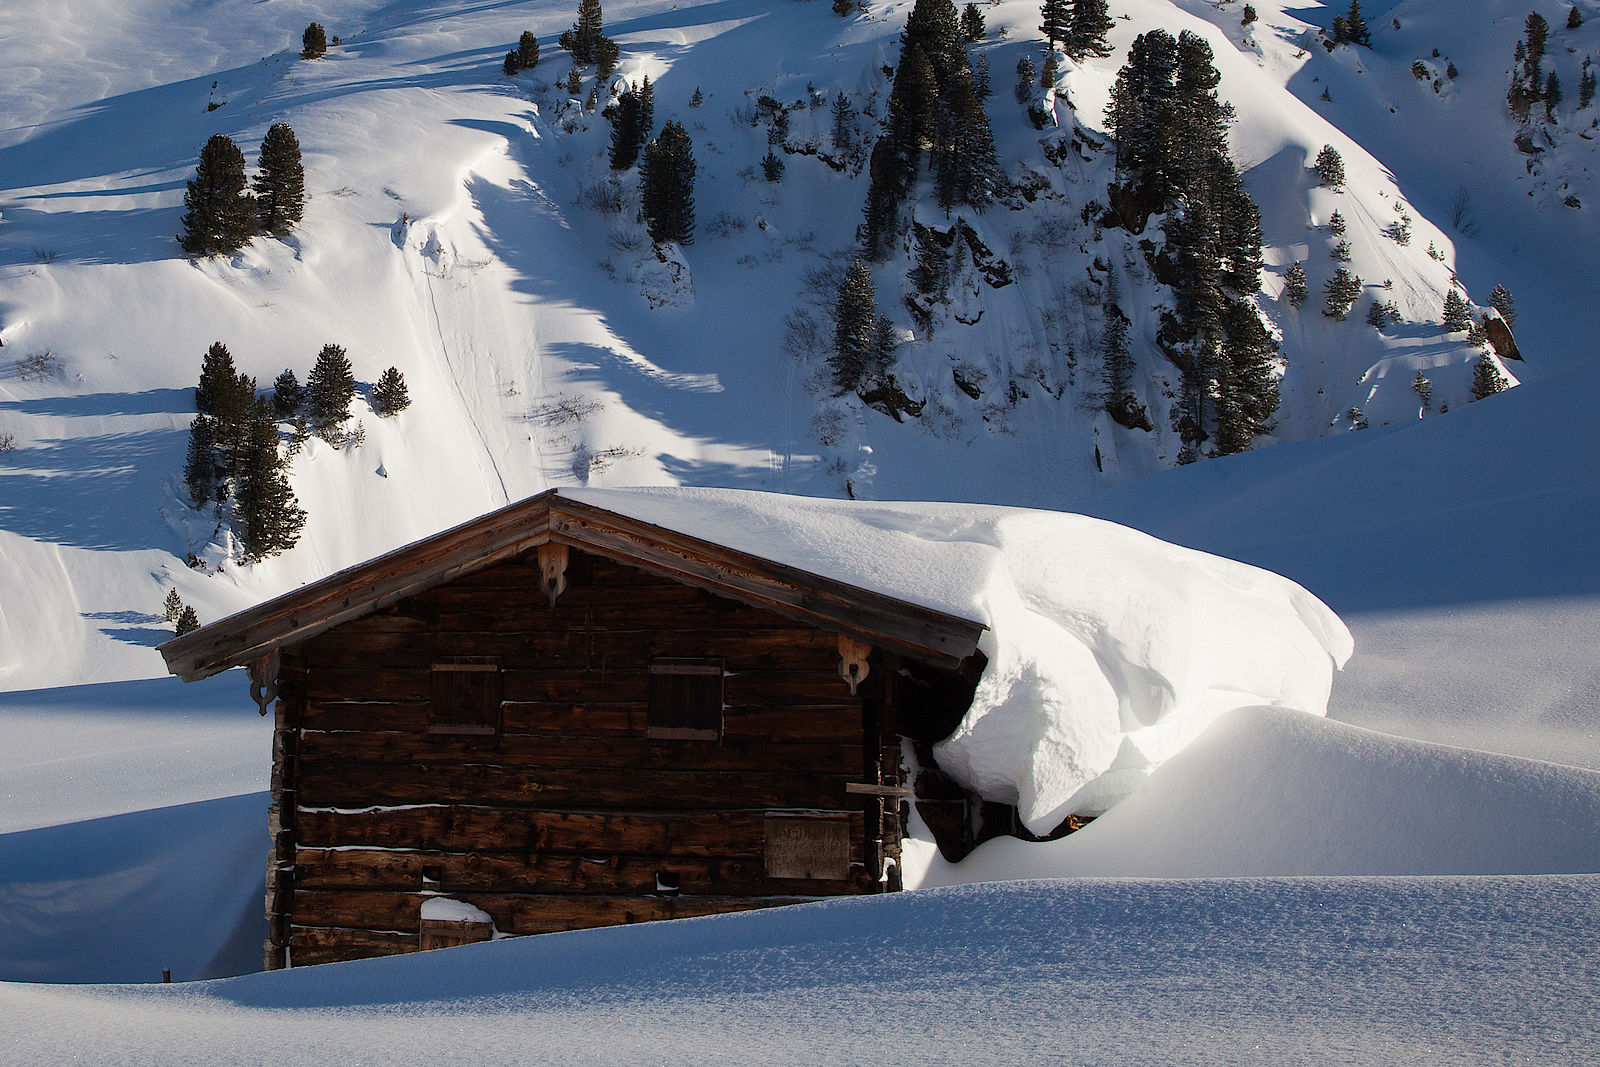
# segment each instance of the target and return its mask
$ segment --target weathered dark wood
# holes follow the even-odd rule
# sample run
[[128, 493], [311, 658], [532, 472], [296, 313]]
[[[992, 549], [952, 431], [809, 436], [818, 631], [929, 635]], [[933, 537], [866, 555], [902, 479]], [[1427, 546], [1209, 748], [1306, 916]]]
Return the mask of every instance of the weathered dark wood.
[[418, 950], [418, 938], [416, 932], [326, 928], [295, 926], [289, 930], [290, 961], [294, 967], [407, 953]]

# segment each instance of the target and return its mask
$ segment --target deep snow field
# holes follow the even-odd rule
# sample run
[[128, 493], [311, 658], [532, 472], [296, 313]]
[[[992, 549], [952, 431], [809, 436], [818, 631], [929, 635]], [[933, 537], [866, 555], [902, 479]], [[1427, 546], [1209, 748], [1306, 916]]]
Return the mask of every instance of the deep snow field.
[[[1246, 32], [1237, 0], [1114, 0], [1113, 57], [1065, 67], [1054, 107], [1063, 130], [1101, 131], [1105, 96], [1134, 34], [1157, 26], [1206, 32], [1238, 116], [1232, 151], [1262, 209], [1268, 267], [1260, 300], [1288, 359], [1277, 431], [1249, 454], [1176, 469], [1153, 312], [1162, 298], [1113, 230], [1100, 242], [1071, 222], [1110, 177], [1103, 156], [1047, 173], [1051, 197], [967, 218], [1019, 280], [969, 297], [979, 325], [946, 322], [901, 347], [903, 377], [929, 399], [926, 418], [901, 425], [815, 388], [816, 354], [785, 349], [785, 316], [816, 304], [807, 277], [846, 257], [866, 180], [793, 153], [780, 186], [743, 176], [767, 143], [744, 119], [756, 96], [882, 99], [909, 3], [877, 3], [844, 20], [819, 1], [615, 2], [604, 9], [627, 76], [652, 75], [659, 120], [682, 118], [696, 143], [698, 240], [682, 252], [689, 282], [667, 278], [625, 217], [592, 210], [582, 194], [605, 177], [606, 124], [553, 89], [569, 65], [553, 39], [575, 16], [567, 2], [8, 0], [0, 15], [0, 430], [0, 639], [0, 1063], [325, 1061], [558, 1062], [1592, 1062], [1600, 1058], [1600, 662], [1600, 573], [1591, 550], [1600, 515], [1590, 309], [1599, 189], [1589, 171], [1593, 111], [1566, 110], [1534, 166], [1513, 145], [1504, 81], [1529, 8], [1551, 22], [1550, 61], [1575, 99], [1580, 60], [1600, 48], [1600, 3], [1578, 0], [1585, 26], [1565, 31], [1567, 4], [1494, 0], [1372, 0], [1373, 49], [1324, 51], [1309, 35], [1345, 5], [1257, 0], [1258, 23]], [[956, 866], [908, 841], [910, 893], [711, 919], [515, 940], [441, 953], [258, 975], [270, 736], [237, 672], [187, 687], [166, 676], [154, 646], [171, 636], [159, 604], [173, 587], [208, 621], [547, 486], [721, 486], [859, 497], [983, 502], [1078, 511], [1287, 576], [1339, 614], [1355, 639], [1322, 718], [1257, 691], [1215, 700], [1196, 739], [1131, 782], [1132, 793], [1084, 830], [1049, 845], [996, 839]], [[392, 362], [407, 375], [414, 406], [394, 421], [357, 404], [367, 440], [338, 450], [313, 439], [294, 461], [293, 486], [310, 517], [300, 546], [262, 565], [234, 565], [227, 531], [188, 505], [179, 478], [199, 356], [218, 338], [262, 384], [336, 340], [368, 386]], [[253, 157], [265, 128], [289, 120], [307, 156], [308, 215], [292, 236], [207, 262], [186, 260], [173, 239], [200, 144], [226, 131]], [[1079, 283], [1097, 256], [1120, 263], [1156, 433], [1128, 432], [1091, 410], [1098, 315]], [[1470, 348], [1437, 325], [1452, 270], [1478, 306], [1498, 282], [1518, 297], [1516, 389], [1469, 406]], [[1035, 3], [985, 4], [994, 92], [988, 107], [1008, 173], [1050, 169], [1011, 91], [1017, 57], [1041, 55]], [[1318, 314], [1333, 209], [1351, 219], [1352, 266], [1409, 320], [1383, 332]], [[1336, 196], [1304, 169], [1325, 142], [1343, 152], [1350, 183]], [[541, 66], [506, 80], [499, 61], [523, 28], [541, 36]], [[315, 64], [298, 60], [299, 32], [314, 18], [345, 40]], [[1298, 312], [1278, 299], [1282, 268], [1304, 258], [1314, 297]], [[1410, 72], [1417, 60], [1460, 68], [1437, 92]], [[994, 385], [974, 401], [949, 384], [954, 364]], [[58, 363], [46, 378], [19, 375], [13, 360], [47, 351]], [[1382, 235], [1400, 201], [1415, 221], [1406, 247]], [[1410, 381], [1422, 369], [1434, 382], [1434, 407], [1421, 415]], [[891, 266], [878, 275], [888, 311], [905, 282]], [[826, 129], [826, 108], [794, 116], [798, 135]], [[1006, 382], [1028, 385], [1029, 400], [1000, 403]], [[1341, 416], [1355, 403], [1372, 425], [1353, 432]], [[953, 514], [929, 543], [967, 535]]]

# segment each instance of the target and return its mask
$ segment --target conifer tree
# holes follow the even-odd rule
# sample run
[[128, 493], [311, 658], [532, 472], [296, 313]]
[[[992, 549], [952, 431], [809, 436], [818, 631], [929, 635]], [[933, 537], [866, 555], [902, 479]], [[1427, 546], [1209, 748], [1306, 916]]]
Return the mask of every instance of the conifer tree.
[[181, 614], [184, 604], [176, 588], [170, 588], [167, 593], [163, 603], [164, 611], [164, 616], [167, 621], [175, 621]]
[[1545, 53], [1549, 29], [1548, 21], [1535, 10], [1527, 16], [1524, 22], [1528, 64], [1535, 67], [1540, 64]]
[[892, 346], [892, 336], [883, 328], [885, 323], [877, 314], [874, 285], [870, 269], [859, 259], [852, 264], [838, 288], [835, 311], [834, 353], [828, 360], [832, 372], [836, 396], [860, 390], [863, 385], [886, 370], [885, 344]]
[[856, 0], [833, 0], [832, 7], [833, 12], [841, 17], [847, 17], [855, 10], [856, 4]]
[[1306, 276], [1303, 265], [1300, 261], [1296, 261], [1286, 270], [1283, 297], [1292, 307], [1298, 308], [1302, 306], [1308, 297], [1308, 289]]
[[1129, 345], [1129, 320], [1117, 304], [1118, 288], [1114, 274], [1108, 277], [1105, 304], [1105, 322], [1100, 345], [1102, 358], [1101, 399], [1104, 408], [1119, 424], [1131, 429], [1141, 425], [1146, 429], [1151, 429], [1133, 391], [1134, 368]]
[[1414, 391], [1419, 398], [1422, 412], [1426, 413], [1431, 409], [1432, 383], [1420, 369], [1414, 377], [1412, 385]]
[[1376, 299], [1369, 305], [1366, 317], [1367, 324], [1379, 330], [1383, 329], [1388, 323], [1386, 308]]
[[1318, 175], [1320, 185], [1337, 191], [1343, 188], [1345, 181], [1345, 172], [1341, 154], [1330, 145], [1324, 145], [1315, 160], [1314, 167]]
[[1019, 104], [1025, 104], [1032, 97], [1036, 70], [1031, 57], [1025, 55], [1019, 59], [1016, 67], [1017, 81], [1015, 89], [1015, 98]]
[[620, 48], [611, 38], [601, 35], [595, 46], [595, 63], [598, 75], [602, 79], [609, 77], [616, 66], [620, 55]]
[[646, 145], [640, 167], [640, 192], [641, 206], [653, 241], [660, 243], [674, 242], [683, 245], [692, 244], [694, 220], [693, 191], [697, 172], [690, 138], [680, 123], [670, 120], [663, 128], [661, 134]]
[[627, 89], [619, 96], [615, 107], [608, 112], [612, 115], [612, 128], [609, 159], [611, 170], [625, 170], [633, 166], [637, 160], [644, 138], [641, 101], [638, 95], [631, 89]]
[[644, 74], [638, 94], [640, 111], [640, 123], [641, 141], [648, 139], [654, 127], [654, 87], [648, 74]]
[[1338, 237], [1342, 237], [1346, 232], [1347, 228], [1345, 220], [1341, 212], [1336, 210], [1331, 215], [1328, 222], [1329, 233], [1333, 236]]
[[181, 637], [200, 628], [200, 624], [197, 614], [191, 606], [184, 605], [177, 619], [175, 626], [176, 636]]
[[960, 24], [963, 37], [970, 42], [975, 42], [983, 39], [986, 31], [985, 19], [976, 4], [968, 2], [962, 10], [960, 18]]
[[1492, 355], [1486, 352], [1480, 355], [1475, 365], [1471, 388], [1473, 400], [1480, 400], [1509, 388], [1509, 382], [1501, 371]]
[[1113, 25], [1106, 0], [1074, 0], [1069, 32], [1064, 51], [1076, 62], [1081, 62], [1088, 57], [1104, 58], [1112, 54], [1107, 36]]
[[278, 236], [285, 234], [303, 217], [305, 192], [304, 171], [299, 144], [291, 127], [286, 123], [279, 122], [272, 125], [265, 135], [260, 152], [260, 172], [254, 181], [258, 225], [261, 232]]
[[1341, 265], [1325, 285], [1325, 301], [1324, 316], [1343, 321], [1360, 295], [1362, 288], [1362, 280]]
[[385, 370], [373, 387], [371, 397], [375, 411], [381, 417], [392, 417], [407, 409], [410, 405], [408, 389], [403, 376], [395, 366]]
[[1071, 0], [1043, 0], [1041, 7], [1042, 24], [1039, 28], [1051, 45], [1067, 43], [1071, 34], [1072, 8]]
[[216, 421], [213, 417], [202, 414], [196, 416], [191, 422], [183, 476], [191, 500], [197, 508], [212, 500], [215, 496], [217, 461], [215, 451]]
[[1560, 81], [1556, 72], [1552, 70], [1548, 75], [1545, 83], [1542, 97], [1545, 113], [1546, 121], [1553, 123], [1555, 119], [1555, 110], [1559, 105], [1562, 99], [1562, 91]]
[[1496, 310], [1509, 327], [1514, 327], [1516, 319], [1516, 310], [1512, 293], [1502, 285], [1496, 284], [1490, 292], [1488, 298], [1488, 304]]
[[765, 179], [769, 182], [780, 182], [784, 171], [784, 163], [770, 147], [761, 161], [761, 165]]
[[586, 65], [597, 62], [599, 54], [599, 45], [603, 35], [603, 15], [600, 0], [580, 0], [577, 20], [569, 31], [562, 35], [562, 46], [570, 50], [576, 63]]
[[292, 369], [286, 369], [274, 380], [272, 400], [274, 415], [281, 421], [290, 420], [298, 416], [305, 401], [304, 391]]
[[1445, 298], [1443, 310], [1443, 325], [1446, 330], [1451, 332], [1467, 330], [1472, 326], [1471, 308], [1465, 299], [1455, 290], [1451, 289]]
[[1346, 39], [1352, 43], [1369, 47], [1371, 43], [1370, 31], [1360, 9], [1360, 0], [1351, 0], [1349, 11], [1345, 19]]
[[504, 76], [509, 77], [515, 76], [520, 69], [517, 53], [513, 50], [506, 53], [502, 64], [502, 72]]
[[1579, 28], [1583, 22], [1583, 18], [1578, 8], [1574, 5], [1569, 10], [1569, 14], [1566, 23], [1566, 29], [1571, 30]]
[[249, 421], [250, 432], [237, 492], [237, 516], [241, 524], [240, 538], [243, 557], [246, 562], [258, 561], [293, 547], [306, 518], [290, 489], [278, 447], [278, 435], [269, 403], [263, 398], [254, 403]]
[[248, 244], [256, 232], [256, 214], [254, 202], [247, 192], [243, 154], [231, 139], [222, 134], [214, 134], [202, 150], [195, 177], [187, 183], [184, 202], [187, 211], [182, 220], [183, 231], [177, 239], [188, 254], [204, 256], [234, 252]]
[[325, 55], [327, 47], [326, 33], [323, 26], [316, 22], [311, 22], [303, 33], [301, 55], [303, 59], [314, 59]]
[[1270, 421], [1279, 403], [1276, 372], [1277, 347], [1254, 308], [1246, 301], [1230, 301], [1223, 313], [1223, 336], [1217, 385], [1217, 434], [1214, 452], [1219, 455], [1234, 454], [1248, 450], [1254, 438], [1270, 429]]
[[843, 91], [839, 91], [831, 106], [832, 123], [831, 134], [834, 150], [841, 153], [848, 152], [854, 147], [854, 110], [849, 99]]
[[325, 440], [332, 442], [338, 438], [343, 422], [349, 418], [349, 406], [355, 394], [355, 383], [351, 363], [342, 347], [330, 343], [323, 347], [308, 378], [306, 404], [313, 431]]
[[1581, 72], [1578, 92], [1577, 109], [1582, 110], [1588, 108], [1592, 103], [1596, 93], [1597, 79], [1589, 57], [1586, 57]]
[[197, 412], [208, 415], [215, 415], [226, 405], [237, 380], [238, 374], [228, 349], [222, 341], [216, 341], [211, 344], [203, 358], [198, 384], [194, 392], [194, 402]]
[[981, 105], [987, 100], [991, 93], [989, 65], [987, 55], [980, 55], [973, 65], [972, 82], [974, 95]]
[[533, 69], [537, 66], [540, 56], [537, 36], [532, 31], [524, 30], [520, 35], [517, 52], [517, 62], [520, 69]]
[[956, 203], [966, 203], [981, 211], [992, 199], [1000, 181], [1000, 172], [992, 131], [974, 94], [969, 79], [959, 81], [940, 120], [935, 145], [935, 185], [939, 204], [947, 209]]
[[703, 93], [700, 87], [697, 86], [689, 101], [688, 106], [693, 109], [697, 109], [703, 105]]

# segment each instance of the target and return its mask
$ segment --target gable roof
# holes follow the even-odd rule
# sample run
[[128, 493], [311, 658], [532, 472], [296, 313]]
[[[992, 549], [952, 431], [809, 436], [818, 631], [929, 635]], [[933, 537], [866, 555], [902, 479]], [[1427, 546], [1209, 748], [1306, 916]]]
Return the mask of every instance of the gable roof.
[[663, 526], [650, 524], [550, 490], [339, 572], [159, 646], [170, 672], [189, 682], [253, 662], [349, 620], [381, 610], [401, 600], [550, 543], [571, 546], [939, 666], [954, 667], [976, 650], [982, 623], [819, 575]]

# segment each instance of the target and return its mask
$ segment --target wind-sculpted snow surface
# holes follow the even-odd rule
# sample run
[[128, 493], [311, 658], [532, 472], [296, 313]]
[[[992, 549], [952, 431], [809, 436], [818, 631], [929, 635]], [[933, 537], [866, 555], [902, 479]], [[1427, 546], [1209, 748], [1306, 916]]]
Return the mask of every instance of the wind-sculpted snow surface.
[[941, 766], [990, 799], [1015, 803], [1029, 829], [1046, 833], [1069, 814], [1103, 812], [1219, 715], [1256, 703], [1324, 715], [1334, 668], [1342, 666], [1353, 651], [1349, 631], [1327, 607], [1297, 584], [1263, 570], [1169, 544], [1116, 524], [1075, 515], [979, 505], [841, 502], [722, 490], [566, 490], [575, 498], [859, 586], [982, 622], [989, 628], [980, 645], [989, 660], [970, 710], [957, 731], [935, 749]]

